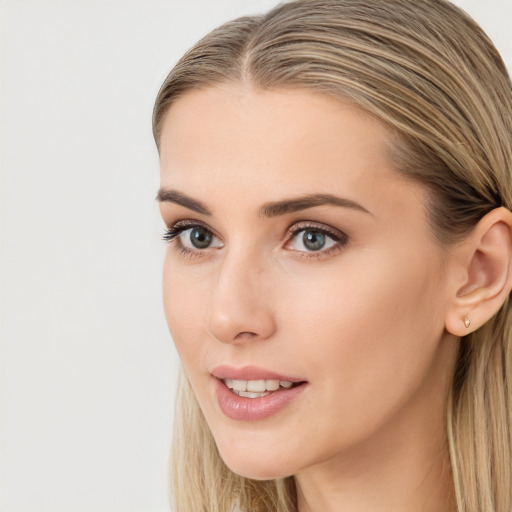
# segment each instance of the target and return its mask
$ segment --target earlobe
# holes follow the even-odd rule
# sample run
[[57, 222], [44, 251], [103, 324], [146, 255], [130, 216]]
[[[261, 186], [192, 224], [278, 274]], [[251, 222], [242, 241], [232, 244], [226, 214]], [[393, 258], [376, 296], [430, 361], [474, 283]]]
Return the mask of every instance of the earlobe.
[[512, 287], [512, 213], [505, 208], [501, 207], [493, 210], [481, 219], [461, 246], [459, 264], [463, 266], [463, 282], [458, 283], [454, 295], [451, 306], [447, 312], [445, 326], [448, 331], [457, 336], [464, 336], [477, 329], [497, 313], [509, 294]]

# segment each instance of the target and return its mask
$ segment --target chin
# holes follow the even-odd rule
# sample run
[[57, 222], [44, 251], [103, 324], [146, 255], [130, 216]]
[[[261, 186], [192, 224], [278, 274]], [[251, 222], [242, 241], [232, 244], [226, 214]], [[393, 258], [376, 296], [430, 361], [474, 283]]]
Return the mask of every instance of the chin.
[[234, 473], [243, 477], [255, 480], [269, 480], [285, 478], [295, 473], [294, 469], [285, 455], [269, 448], [256, 445], [248, 446], [242, 446], [238, 443], [234, 443], [227, 447], [217, 444], [220, 455], [227, 467]]
[[233, 464], [229, 461], [223, 458], [225, 463], [231, 471], [238, 475], [249, 479], [263, 481], [285, 478], [294, 473], [287, 472], [281, 469], [270, 466], [270, 461], [261, 460], [256, 464], [252, 464], [242, 463], [240, 460]]

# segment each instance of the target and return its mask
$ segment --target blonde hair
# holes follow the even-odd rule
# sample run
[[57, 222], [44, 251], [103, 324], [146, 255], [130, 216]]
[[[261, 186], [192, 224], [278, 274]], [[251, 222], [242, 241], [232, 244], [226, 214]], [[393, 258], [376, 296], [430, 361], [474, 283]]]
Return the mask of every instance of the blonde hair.
[[[210, 33], [187, 52], [167, 77], [157, 97], [153, 118], [154, 137], [159, 146], [163, 119], [171, 104], [188, 91], [223, 83], [247, 81], [261, 88], [298, 87], [326, 94], [357, 105], [385, 123], [393, 134], [393, 158], [397, 171], [425, 185], [431, 193], [427, 209], [434, 237], [440, 244], [452, 244], [468, 233], [485, 214], [500, 205], [512, 210], [512, 88], [507, 71], [496, 49], [480, 27], [462, 11], [445, 0], [301, 0], [280, 5], [264, 16], [246, 17], [229, 22]], [[447, 432], [456, 500], [460, 512], [510, 512], [512, 508], [512, 315], [510, 296], [496, 315], [480, 329], [462, 339], [447, 412]], [[272, 481], [255, 481], [235, 475], [223, 463], [184, 372], [178, 390], [173, 451], [172, 491], [175, 499], [175, 512], [268, 512], [295, 512], [296, 496], [293, 477]]]

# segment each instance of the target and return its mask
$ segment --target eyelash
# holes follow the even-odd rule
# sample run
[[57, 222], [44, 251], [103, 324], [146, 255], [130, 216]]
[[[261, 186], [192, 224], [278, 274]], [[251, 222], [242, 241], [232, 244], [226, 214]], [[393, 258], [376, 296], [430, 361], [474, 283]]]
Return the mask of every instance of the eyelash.
[[181, 221], [169, 227], [165, 231], [162, 237], [163, 241], [170, 244], [171, 243], [175, 246], [182, 255], [188, 257], [196, 257], [201, 256], [202, 250], [194, 250], [184, 246], [179, 238], [182, 232], [193, 228], [200, 227], [204, 228], [213, 233], [207, 226], [196, 222], [186, 221]]
[[295, 251], [300, 258], [307, 258], [319, 260], [319, 259], [330, 256], [337, 253], [345, 247], [349, 241], [348, 236], [344, 233], [324, 225], [320, 225], [312, 222], [303, 221], [292, 225], [287, 231], [285, 236], [286, 240], [285, 245], [293, 241], [300, 233], [309, 231], [323, 234], [330, 238], [334, 242], [332, 246], [326, 249], [317, 251]]
[[[341, 231], [335, 230], [324, 225], [303, 221], [305, 222], [294, 223], [291, 227], [286, 230], [284, 246], [294, 240], [296, 236], [302, 232], [309, 231], [320, 233], [330, 238], [334, 243], [332, 246], [324, 250], [314, 251], [305, 251], [293, 250], [301, 258], [320, 259], [331, 255], [338, 252], [346, 246], [349, 240], [347, 235]], [[183, 256], [192, 257], [198, 257], [203, 256], [207, 249], [192, 249], [184, 246], [179, 237], [185, 231], [195, 228], [202, 228], [216, 236], [214, 232], [207, 226], [201, 223], [189, 221], [180, 221], [166, 229], [162, 237], [164, 242], [173, 244]]]

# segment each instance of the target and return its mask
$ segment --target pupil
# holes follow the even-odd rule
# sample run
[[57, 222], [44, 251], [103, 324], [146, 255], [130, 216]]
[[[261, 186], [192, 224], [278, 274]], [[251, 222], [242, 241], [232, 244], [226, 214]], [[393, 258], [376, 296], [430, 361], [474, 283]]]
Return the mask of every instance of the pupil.
[[192, 245], [196, 248], [200, 249], [204, 249], [208, 247], [211, 243], [212, 236], [210, 232], [204, 228], [198, 227], [191, 230], [190, 239]]
[[312, 251], [317, 251], [323, 248], [325, 244], [325, 236], [323, 233], [316, 231], [306, 231], [303, 236], [303, 240], [304, 246], [308, 249]]

